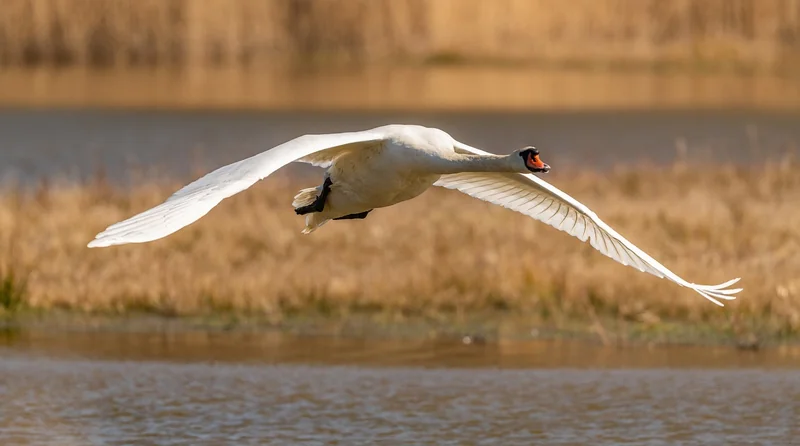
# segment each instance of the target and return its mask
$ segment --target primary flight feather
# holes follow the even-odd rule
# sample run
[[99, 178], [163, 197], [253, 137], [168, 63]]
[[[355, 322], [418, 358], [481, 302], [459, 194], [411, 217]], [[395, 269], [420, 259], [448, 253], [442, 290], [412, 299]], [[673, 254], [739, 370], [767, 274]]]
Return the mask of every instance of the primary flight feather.
[[360, 219], [376, 208], [386, 207], [416, 197], [433, 185], [454, 189], [476, 198], [502, 206], [534, 218], [591, 244], [599, 252], [621, 263], [692, 289], [715, 304], [722, 306], [721, 300], [732, 300], [742, 288], [730, 288], [739, 278], [717, 285], [698, 285], [682, 279], [619, 234], [583, 204], [531, 173], [549, 172], [549, 166], [540, 160], [538, 150], [529, 146], [506, 155], [495, 155], [458, 142], [442, 130], [413, 125], [389, 125], [365, 131], [301, 136], [262, 153], [217, 169], [177, 191], [162, 204], [109, 227], [87, 245], [93, 247], [147, 242], [165, 237], [198, 220], [224, 199], [244, 190], [291, 162], [299, 161], [326, 168], [323, 185], [299, 191], [293, 203], [297, 214], [305, 215], [306, 226], [302, 232], [310, 233], [331, 220]]

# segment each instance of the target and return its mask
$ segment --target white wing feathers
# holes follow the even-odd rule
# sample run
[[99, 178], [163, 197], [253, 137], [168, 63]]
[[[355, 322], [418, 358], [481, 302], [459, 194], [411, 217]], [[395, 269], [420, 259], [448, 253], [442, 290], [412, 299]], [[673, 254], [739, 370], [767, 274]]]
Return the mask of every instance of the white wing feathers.
[[[690, 288], [717, 305], [724, 306], [718, 299], [733, 300], [741, 288], [729, 289], [739, 278], [717, 285], [700, 285], [688, 282], [678, 276], [623, 237], [599, 218], [594, 212], [573, 198], [541, 179], [530, 174], [478, 173], [456, 173], [442, 176], [434, 185], [457, 190], [476, 198], [496, 204], [532, 217], [580, 239], [582, 241], [588, 240], [592, 246], [603, 254], [621, 263], [662, 278], [666, 278], [684, 287]], [[456, 142], [456, 150], [480, 155], [488, 153], [461, 143]]]
[[[380, 127], [369, 131], [315, 135], [304, 135], [282, 144], [272, 149], [243, 160], [222, 167], [189, 184], [176, 192], [163, 203], [128, 219], [110, 226], [89, 243], [88, 247], [102, 247], [121, 244], [147, 242], [165, 237], [194, 222], [206, 214], [224, 199], [244, 190], [287, 164], [316, 153], [350, 144], [371, 142], [383, 140], [386, 134]], [[312, 160], [321, 162], [330, 157], [316, 156]]]
[[[360, 144], [385, 140], [390, 135], [392, 126], [383, 126], [368, 131], [301, 136], [262, 153], [218, 169], [178, 190], [163, 203], [128, 219], [110, 226], [89, 243], [88, 247], [102, 247], [121, 244], [147, 242], [165, 237], [198, 220], [224, 199], [245, 190], [290, 162], [300, 161], [326, 167], [344, 150], [368, 145]], [[638, 248], [606, 224], [591, 210], [565, 193], [532, 174], [475, 173], [443, 174], [435, 185], [460, 191], [477, 198], [523, 213], [585, 241], [605, 255], [621, 263], [672, 281], [681, 286], [690, 288], [717, 305], [724, 305], [717, 299], [732, 300], [741, 288], [729, 289], [739, 278], [717, 285], [699, 285], [685, 281]], [[454, 141], [456, 151], [484, 155], [489, 153]]]

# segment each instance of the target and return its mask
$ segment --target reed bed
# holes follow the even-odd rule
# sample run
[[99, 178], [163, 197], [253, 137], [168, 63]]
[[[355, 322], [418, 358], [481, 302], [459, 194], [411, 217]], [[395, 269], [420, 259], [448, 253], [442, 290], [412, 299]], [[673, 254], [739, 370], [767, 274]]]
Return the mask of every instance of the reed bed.
[[568, 2], [547, 0], [136, 0], [4, 0], [0, 13], [0, 63], [9, 65], [106, 66], [224, 65], [233, 66], [264, 64], [271, 67], [285, 62], [336, 61], [348, 64], [411, 60], [444, 63], [471, 61], [531, 61], [562, 65], [595, 66], [639, 64], [760, 70], [798, 68], [800, 40], [800, 0], [576, 0]]
[[608, 318], [654, 325], [666, 320], [717, 325], [728, 330], [746, 329], [786, 336], [800, 331], [800, 206], [800, 170], [789, 160], [759, 167], [715, 166], [623, 169], [608, 173], [586, 171], [554, 173], [547, 178], [596, 210], [603, 219], [681, 276], [698, 283], [718, 283], [739, 275], [745, 290], [739, 299], [720, 309], [689, 290], [613, 262], [579, 241], [526, 217], [451, 191], [436, 189], [392, 208], [376, 210], [366, 220], [332, 222], [310, 235], [301, 235], [302, 217], [295, 216], [290, 205], [293, 193], [313, 182], [277, 176], [223, 202], [203, 219], [167, 238], [147, 244], [88, 250], [86, 243], [102, 228], [158, 203], [184, 183], [160, 181], [145, 182], [130, 190], [112, 186], [100, 179], [82, 184], [43, 185], [34, 191], [9, 186], [0, 191], [0, 300], [7, 312], [19, 308], [46, 310], [60, 308], [80, 312], [122, 314], [145, 311], [165, 315], [235, 314], [261, 316], [277, 322], [290, 315], [310, 313], [338, 317], [367, 314], [444, 318], [488, 311], [524, 316], [555, 324]]

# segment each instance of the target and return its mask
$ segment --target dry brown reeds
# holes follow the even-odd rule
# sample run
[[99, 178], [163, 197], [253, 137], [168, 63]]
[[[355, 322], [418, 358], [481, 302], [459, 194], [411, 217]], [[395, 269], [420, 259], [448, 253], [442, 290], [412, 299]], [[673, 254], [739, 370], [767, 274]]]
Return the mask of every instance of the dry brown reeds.
[[410, 60], [449, 63], [464, 61], [527, 61], [584, 66], [643, 64], [663, 66], [764, 69], [797, 68], [800, 37], [800, 0], [517, 0], [108, 0], [4, 0], [0, 13], [0, 63], [18, 65], [98, 66], [231, 65], [265, 64], [271, 67], [286, 61], [364, 62]]
[[219, 313], [252, 314], [276, 319], [303, 311], [340, 316], [356, 313], [441, 316], [490, 311], [529, 315], [543, 321], [590, 320], [599, 316], [654, 323], [664, 319], [717, 324], [733, 330], [740, 323], [779, 335], [800, 331], [800, 170], [790, 161], [758, 167], [634, 168], [605, 173], [586, 171], [552, 174], [548, 179], [584, 202], [628, 238], [689, 281], [714, 284], [741, 275], [745, 292], [722, 310], [691, 291], [618, 264], [598, 254], [591, 247], [525, 216], [449, 191], [435, 189], [414, 200], [374, 212], [364, 221], [331, 222], [308, 237], [300, 234], [302, 223], [289, 206], [295, 190], [310, 184], [282, 177], [272, 178], [224, 202], [203, 219], [169, 237], [152, 243], [91, 250], [84, 247], [95, 232], [161, 201], [181, 184], [145, 183], [128, 192], [98, 181], [83, 185], [43, 186], [35, 191], [7, 188], [0, 192], [1, 293], [15, 305], [41, 309], [64, 308], [80, 311], [122, 313], [140, 310], [179, 315]]

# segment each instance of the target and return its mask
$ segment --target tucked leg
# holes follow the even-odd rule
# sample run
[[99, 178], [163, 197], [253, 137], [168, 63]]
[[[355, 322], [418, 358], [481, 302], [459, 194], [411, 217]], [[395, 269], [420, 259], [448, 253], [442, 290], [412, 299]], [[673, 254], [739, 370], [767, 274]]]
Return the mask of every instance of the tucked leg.
[[370, 210], [359, 213], [346, 215], [341, 217], [335, 218], [332, 220], [337, 220], [356, 219], [363, 219], [367, 217], [367, 214], [373, 210], [371, 208]]
[[326, 177], [322, 186], [322, 191], [314, 202], [306, 206], [299, 207], [295, 209], [296, 214], [300, 215], [304, 215], [309, 213], [318, 212], [322, 212], [328, 195], [330, 193], [330, 189], [332, 182], [329, 177]]

